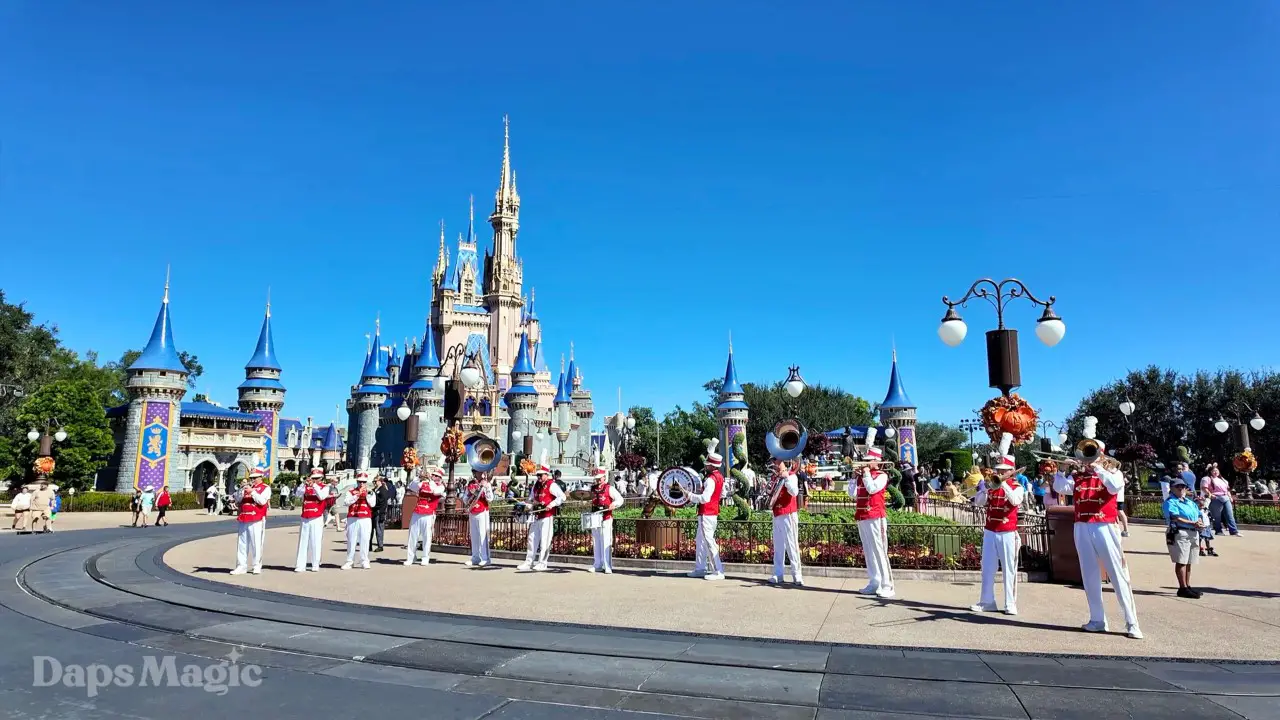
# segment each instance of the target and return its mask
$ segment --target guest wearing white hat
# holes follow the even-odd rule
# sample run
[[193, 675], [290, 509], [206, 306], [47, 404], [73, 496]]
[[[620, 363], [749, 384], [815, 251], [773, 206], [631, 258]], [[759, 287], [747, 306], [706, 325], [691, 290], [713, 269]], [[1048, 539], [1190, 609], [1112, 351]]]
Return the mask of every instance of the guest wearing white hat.
[[612, 511], [623, 505], [623, 495], [608, 483], [607, 474], [605, 468], [596, 468], [593, 472], [595, 483], [592, 489], [592, 511], [604, 513], [600, 527], [591, 529], [593, 548], [593, 564], [588, 572], [601, 571], [606, 574], [612, 574], [613, 521]]
[[892, 599], [896, 594], [887, 551], [886, 490], [889, 478], [880, 468], [883, 458], [882, 451], [874, 445], [877, 429], [870, 427], [867, 436], [867, 449], [863, 457], [866, 463], [856, 479], [848, 483], [846, 490], [855, 503], [855, 516], [869, 579], [869, 583], [858, 593]]
[[531, 484], [527, 500], [535, 517], [529, 528], [527, 553], [525, 562], [517, 566], [517, 571], [525, 572], [531, 570], [537, 572], [546, 571], [553, 537], [556, 508], [564, 502], [565, 496], [563, 491], [552, 478], [551, 470], [546, 463], [546, 452], [544, 449], [534, 482]]
[[1025, 491], [1015, 479], [1015, 458], [1011, 455], [1003, 454], [995, 467], [996, 477], [982, 484], [974, 500], [974, 506], [986, 508], [986, 521], [983, 536], [981, 567], [982, 584], [979, 602], [969, 608], [975, 612], [993, 612], [997, 610], [994, 592], [995, 573], [998, 565], [1003, 571], [1004, 613], [1017, 616], [1016, 591], [1020, 537], [1017, 529], [1019, 509], [1025, 498]]
[[263, 468], [255, 467], [250, 472], [247, 480], [242, 483], [233, 496], [239, 508], [238, 516], [239, 526], [237, 538], [237, 556], [236, 565], [230, 574], [239, 575], [247, 572], [261, 574], [265, 523], [272, 493], [271, 486], [265, 483], [266, 472]]
[[312, 572], [319, 570], [321, 560], [323, 527], [325, 510], [325, 502], [329, 493], [329, 488], [324, 482], [324, 472], [322, 468], [313, 468], [307, 480], [299, 488], [302, 505], [299, 540], [294, 572], [305, 572], [309, 561]]
[[339, 504], [347, 508], [346, 519], [347, 558], [341, 569], [345, 570], [353, 567], [358, 551], [361, 569], [370, 569], [369, 552], [371, 537], [373, 508], [376, 504], [376, 494], [368, 492], [369, 472], [361, 470], [356, 473], [356, 486], [343, 493], [339, 500]]
[[691, 494], [691, 499], [698, 503], [697, 510], [698, 518], [695, 568], [687, 575], [713, 581], [725, 579], [716, 536], [720, 506], [725, 482], [721, 469], [723, 462], [722, 456], [714, 452], [715, 446], [714, 441], [705, 459], [705, 474], [701, 494]]
[[423, 548], [420, 564], [427, 567], [433, 539], [434, 523], [439, 503], [445, 492], [443, 481], [445, 474], [443, 468], [433, 464], [421, 471], [426, 477], [412, 480], [408, 487], [408, 492], [416, 494], [417, 499], [410, 523], [405, 566], [413, 566], [417, 548], [420, 542]]

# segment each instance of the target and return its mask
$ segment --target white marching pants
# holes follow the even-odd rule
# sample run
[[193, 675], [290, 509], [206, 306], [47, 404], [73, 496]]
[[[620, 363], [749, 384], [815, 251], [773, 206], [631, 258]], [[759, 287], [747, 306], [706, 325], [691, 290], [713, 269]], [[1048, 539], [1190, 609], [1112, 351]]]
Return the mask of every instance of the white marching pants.
[[723, 566], [720, 559], [718, 544], [715, 535], [718, 524], [718, 515], [699, 515], [696, 540], [696, 562], [694, 572], [699, 573], [706, 573], [723, 574]]
[[594, 561], [593, 567], [598, 570], [612, 569], [613, 527], [613, 520], [611, 518], [603, 520], [601, 528], [591, 529]]
[[857, 521], [860, 540], [862, 544], [869, 580], [867, 588], [872, 591], [884, 590], [893, 592], [894, 586], [892, 572], [887, 553], [887, 522], [884, 518]]
[[471, 514], [469, 518], [469, 528], [471, 552], [471, 560], [474, 565], [486, 565], [490, 563], [490, 551], [489, 547], [490, 537], [490, 519], [489, 510], [476, 514]]
[[319, 569], [321, 561], [322, 541], [324, 520], [323, 515], [315, 518], [303, 519], [300, 524], [298, 548], [295, 569], [304, 571], [308, 562], [313, 568]]
[[1074, 538], [1090, 614], [1090, 622], [1096, 624], [1105, 623], [1106, 618], [1103, 600], [1100, 566], [1106, 570], [1127, 625], [1137, 625], [1138, 621], [1129, 577], [1122, 552], [1119, 535], [1114, 524], [1077, 522], [1074, 526]]
[[372, 518], [356, 518], [348, 517], [345, 529], [348, 547], [346, 559], [346, 563], [353, 563], [358, 549], [359, 555], [359, 560], [362, 566], [369, 564], [369, 551], [371, 536]]
[[984, 529], [981, 562], [982, 583], [979, 603], [986, 606], [995, 606], [994, 584], [997, 565], [1002, 571], [1005, 609], [1016, 607], [1016, 594], [1018, 559], [1020, 544], [1020, 537], [1017, 531], [999, 532]]
[[[260, 571], [262, 566], [262, 555], [264, 544], [265, 519], [254, 522], [240, 522], [238, 531], [237, 544], [236, 569], [243, 571], [251, 569]], [[249, 564], [249, 558], [253, 558], [253, 565]]]
[[546, 565], [550, 553], [554, 524], [554, 517], [547, 518], [536, 518], [530, 526], [528, 536], [528, 548], [525, 561], [526, 566]]
[[781, 582], [784, 571], [784, 557], [791, 562], [793, 581], [802, 582], [802, 572], [798, 542], [798, 513], [793, 512], [782, 515], [774, 515], [773, 520], [773, 548], [774, 560], [773, 575]]
[[407, 546], [407, 562], [411, 564], [415, 558], [416, 549], [420, 541], [423, 547], [422, 560], [423, 565], [428, 564], [433, 538], [434, 525], [436, 516], [432, 514], [424, 514], [414, 513], [411, 517]]

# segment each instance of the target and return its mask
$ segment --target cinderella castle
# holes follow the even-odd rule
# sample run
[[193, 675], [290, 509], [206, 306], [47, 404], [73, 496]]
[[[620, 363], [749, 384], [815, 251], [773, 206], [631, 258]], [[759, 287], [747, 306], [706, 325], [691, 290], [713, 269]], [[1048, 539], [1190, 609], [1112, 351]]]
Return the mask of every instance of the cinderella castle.
[[443, 415], [445, 380], [465, 365], [480, 369], [480, 384], [469, 391], [458, 418], [465, 436], [482, 433], [497, 441], [506, 452], [525, 450], [530, 437], [535, 459], [546, 449], [549, 460], [571, 474], [588, 466], [593, 450], [591, 425], [594, 409], [590, 391], [585, 388], [570, 344], [567, 369], [562, 354], [557, 380], [553, 385], [532, 290], [525, 296], [522, 262], [517, 253], [520, 199], [510, 159], [509, 126], [504, 118], [503, 156], [493, 212], [488, 216], [493, 238], [480, 252], [472, 207], [466, 235], [460, 233], [454, 250], [448, 249], [442, 222], [438, 258], [432, 273], [432, 296], [428, 318], [421, 339], [384, 345], [380, 322], [376, 322], [357, 382], [350, 387], [347, 464], [357, 469], [398, 466], [403, 450], [411, 444], [431, 462], [439, 457], [439, 444], [447, 426]]

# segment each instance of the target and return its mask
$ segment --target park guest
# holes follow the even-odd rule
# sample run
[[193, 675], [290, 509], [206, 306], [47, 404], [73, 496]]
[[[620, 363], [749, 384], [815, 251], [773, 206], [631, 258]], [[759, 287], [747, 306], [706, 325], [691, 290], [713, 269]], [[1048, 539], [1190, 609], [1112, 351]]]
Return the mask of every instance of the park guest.
[[172, 503], [172, 499], [167, 485], [164, 484], [159, 495], [156, 499], [156, 506], [158, 513], [155, 522], [155, 526], [168, 526], [166, 515], [168, 509]]
[[1164, 502], [1164, 514], [1169, 523], [1166, 538], [1170, 556], [1175, 566], [1175, 574], [1179, 587], [1176, 596], [1191, 599], [1201, 598], [1201, 593], [1193, 589], [1190, 584], [1191, 566], [1197, 563], [1199, 554], [1199, 545], [1197, 541], [1202, 522], [1200, 509], [1196, 501], [1188, 496], [1188, 486], [1180, 477], [1171, 488], [1172, 497]]
[[1224, 524], [1232, 536], [1239, 536], [1233, 509], [1233, 498], [1228, 481], [1222, 477], [1216, 462], [1208, 465], [1208, 474], [1202, 479], [1201, 492], [1210, 498], [1210, 516], [1215, 534], [1221, 534]]

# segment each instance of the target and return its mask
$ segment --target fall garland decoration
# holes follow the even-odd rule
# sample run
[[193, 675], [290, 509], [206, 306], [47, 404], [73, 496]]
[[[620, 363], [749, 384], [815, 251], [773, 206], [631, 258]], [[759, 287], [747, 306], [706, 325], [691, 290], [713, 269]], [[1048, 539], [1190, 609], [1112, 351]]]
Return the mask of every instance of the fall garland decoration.
[[985, 429], [993, 443], [998, 443], [1003, 433], [1010, 433], [1013, 437], [1012, 445], [1019, 445], [1029, 442], [1034, 438], [1038, 419], [1038, 414], [1034, 408], [1015, 392], [1008, 397], [998, 396], [988, 401], [982, 408], [981, 417]]
[[519, 466], [524, 475], [531, 475], [536, 471], [537, 467], [533, 461], [527, 458], [520, 460]]
[[402, 453], [401, 464], [402, 468], [411, 473], [415, 467], [419, 464], [419, 459], [416, 452], [413, 448], [405, 448]]
[[461, 459], [464, 448], [463, 438], [461, 429], [456, 426], [447, 429], [442, 439], [440, 445], [440, 449], [446, 461], [450, 463], [456, 463]]
[[49, 456], [37, 457], [33, 464], [33, 470], [39, 475], [47, 475], [53, 472], [55, 466], [55, 462], [53, 458]]
[[1057, 472], [1058, 468], [1057, 464], [1053, 460], [1045, 459], [1040, 461], [1038, 468], [1038, 471], [1041, 476], [1052, 476]]
[[1250, 473], [1257, 469], [1258, 465], [1256, 458], [1251, 450], [1245, 450], [1235, 455], [1232, 462], [1235, 470], [1242, 473]]

